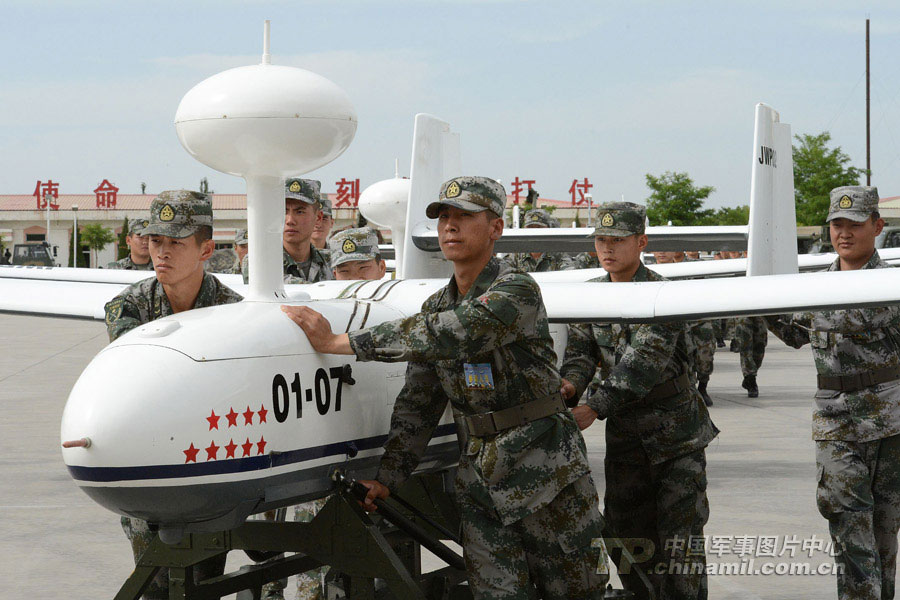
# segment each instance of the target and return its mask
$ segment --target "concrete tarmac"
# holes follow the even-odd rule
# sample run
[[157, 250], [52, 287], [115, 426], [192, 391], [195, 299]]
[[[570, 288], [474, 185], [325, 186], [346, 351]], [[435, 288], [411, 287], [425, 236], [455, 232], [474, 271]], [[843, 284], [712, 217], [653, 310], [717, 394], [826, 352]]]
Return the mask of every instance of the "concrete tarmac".
[[[0, 489], [0, 599], [65, 597], [69, 600], [111, 598], [134, 567], [130, 550], [117, 516], [95, 504], [73, 484], [60, 457], [59, 422], [67, 395], [85, 365], [107, 342], [105, 326], [96, 322], [0, 314], [0, 462], [4, 479]], [[791, 350], [771, 335], [759, 377], [760, 398], [748, 399], [742, 387], [738, 355], [719, 349], [709, 390], [716, 404], [710, 411], [721, 433], [707, 450], [711, 518], [706, 528], [708, 561], [727, 573], [709, 576], [710, 598], [827, 598], [836, 596], [833, 574], [774, 574], [784, 569], [821, 568], [830, 573], [831, 558], [822, 550], [829, 541], [826, 521], [816, 512], [814, 447], [809, 434], [815, 375], [810, 350]], [[596, 423], [585, 432], [596, 482], [603, 497], [603, 423]], [[235, 569], [248, 561], [241, 553], [231, 553], [228, 569]], [[286, 597], [294, 598], [292, 580]], [[772, 574], [752, 573], [772, 569]]]

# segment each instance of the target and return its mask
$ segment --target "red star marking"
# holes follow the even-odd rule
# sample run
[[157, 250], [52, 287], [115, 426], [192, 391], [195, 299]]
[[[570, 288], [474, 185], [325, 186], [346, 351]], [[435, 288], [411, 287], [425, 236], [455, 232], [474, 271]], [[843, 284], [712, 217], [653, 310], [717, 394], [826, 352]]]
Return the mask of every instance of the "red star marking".
[[228, 427], [237, 426], [237, 418], [239, 413], [235, 412], [233, 408], [230, 408], [230, 412], [225, 415], [228, 421]]
[[261, 407], [258, 412], [259, 418], [259, 422], [262, 423], [268, 422], [266, 420], [266, 416], [268, 412], [264, 407], [264, 405], [261, 405]]
[[205, 419], [209, 422], [209, 430], [218, 429], [218, 422], [220, 418], [215, 413], [213, 409], [210, 416]]
[[264, 453], [265, 447], [267, 443], [264, 439], [264, 437], [261, 437], [260, 441], [256, 444], [258, 448], [258, 455], [260, 455]]
[[250, 442], [249, 438], [247, 438], [245, 443], [241, 444], [241, 447], [243, 451], [243, 456], [246, 457], [250, 456], [251, 448], [252, 450], [253, 443]]
[[234, 443], [232, 439], [225, 447], [227, 453], [225, 458], [235, 458], [235, 451], [238, 445]]
[[193, 443], [191, 443], [190, 447], [182, 452], [186, 455], [185, 463], [192, 462], [196, 462], [196, 456], [200, 449], [194, 448]]
[[217, 459], [217, 452], [220, 447], [215, 445], [214, 441], [211, 441], [210, 446], [205, 449], [207, 453], [207, 461]]
[[249, 406], [248, 406], [246, 411], [241, 414], [244, 416], [245, 421], [244, 425], [252, 425], [252, 420], [254, 413], [255, 412], [251, 410]]

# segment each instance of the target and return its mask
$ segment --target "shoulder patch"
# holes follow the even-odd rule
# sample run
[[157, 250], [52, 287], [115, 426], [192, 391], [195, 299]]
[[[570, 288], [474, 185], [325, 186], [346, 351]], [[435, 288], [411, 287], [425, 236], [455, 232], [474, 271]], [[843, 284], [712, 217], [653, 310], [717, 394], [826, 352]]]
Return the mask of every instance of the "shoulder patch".
[[105, 305], [105, 323], [108, 325], [120, 318], [122, 314], [124, 303], [124, 299], [120, 297], [116, 297]]

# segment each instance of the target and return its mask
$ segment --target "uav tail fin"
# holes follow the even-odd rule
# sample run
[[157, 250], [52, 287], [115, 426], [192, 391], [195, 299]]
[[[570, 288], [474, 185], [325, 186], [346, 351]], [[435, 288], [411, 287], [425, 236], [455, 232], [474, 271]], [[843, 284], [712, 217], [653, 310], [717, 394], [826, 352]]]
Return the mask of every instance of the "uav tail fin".
[[451, 272], [439, 253], [431, 253], [418, 249], [413, 242], [413, 234], [417, 231], [434, 228], [434, 220], [426, 218], [425, 209], [430, 202], [437, 200], [441, 184], [448, 179], [461, 174], [459, 134], [451, 132], [449, 124], [431, 115], [421, 113], [416, 115], [414, 133], [410, 177], [410, 188], [405, 227], [400, 244], [395, 240], [395, 249], [397, 253], [398, 277], [409, 279], [439, 277]]
[[760, 102], [756, 107], [749, 223], [747, 276], [798, 273], [798, 266], [791, 133], [790, 125], [779, 122], [779, 112]]

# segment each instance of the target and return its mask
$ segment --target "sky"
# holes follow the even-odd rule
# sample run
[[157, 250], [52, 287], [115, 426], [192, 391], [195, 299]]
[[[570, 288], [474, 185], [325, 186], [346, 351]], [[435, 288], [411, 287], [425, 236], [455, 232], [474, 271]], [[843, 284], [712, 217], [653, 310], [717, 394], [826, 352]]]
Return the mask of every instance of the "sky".
[[222, 70], [261, 62], [263, 20], [271, 19], [271, 62], [315, 71], [345, 89], [356, 109], [359, 124], [355, 140], [341, 157], [307, 176], [322, 180], [323, 191], [334, 192], [339, 178], [360, 178], [362, 188], [393, 175], [396, 157], [402, 175], [408, 175], [414, 114], [425, 111], [448, 121], [461, 140], [463, 172], [502, 180], [533, 179], [543, 198], [565, 199], [574, 179], [590, 178], [594, 200], [646, 202], [646, 173], [687, 172], [697, 184], [714, 186], [707, 207], [733, 206], [749, 202], [754, 105], [762, 101], [774, 107], [796, 135], [829, 131], [857, 167], [865, 168], [865, 18], [871, 18], [872, 178], [882, 197], [900, 195], [900, 4], [893, 2], [758, 1], [754, 2], [604, 2], [449, 0], [289, 2], [205, 0], [143, 2], [3, 0], [0, 13], [0, 194], [32, 194], [37, 180], [60, 181], [60, 193], [90, 193], [105, 178], [126, 193], [180, 188], [196, 189], [204, 176], [217, 193], [246, 193], [243, 179], [214, 171], [191, 158], [176, 138], [173, 120], [180, 99], [193, 85]]

